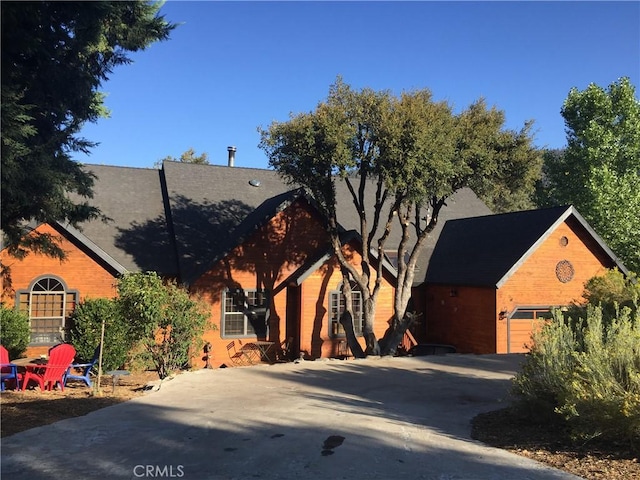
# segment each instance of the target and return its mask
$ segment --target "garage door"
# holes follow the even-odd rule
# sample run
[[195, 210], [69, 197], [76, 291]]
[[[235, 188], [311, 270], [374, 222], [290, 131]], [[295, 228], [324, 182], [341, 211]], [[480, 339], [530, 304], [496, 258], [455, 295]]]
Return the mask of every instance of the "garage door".
[[532, 343], [531, 334], [541, 327], [544, 321], [552, 317], [549, 307], [517, 307], [508, 318], [507, 330], [508, 344], [508, 353], [524, 353], [528, 352]]

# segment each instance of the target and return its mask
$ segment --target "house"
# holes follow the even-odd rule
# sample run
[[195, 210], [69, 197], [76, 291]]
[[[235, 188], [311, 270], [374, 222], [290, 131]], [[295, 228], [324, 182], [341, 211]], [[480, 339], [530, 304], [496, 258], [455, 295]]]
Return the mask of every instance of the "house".
[[[1, 299], [29, 313], [32, 327], [32, 341], [27, 354], [40, 354], [59, 341], [68, 325], [68, 317], [77, 303], [89, 298], [114, 297], [116, 277], [125, 272], [154, 271], [166, 278], [176, 279], [210, 306], [210, 318], [218, 329], [206, 332], [204, 339], [213, 345], [212, 365], [229, 363], [225, 347], [232, 339], [239, 344], [262, 338], [278, 343], [291, 338], [294, 355], [309, 358], [331, 357], [344, 353], [344, 334], [337, 320], [341, 307], [340, 284], [342, 277], [336, 261], [328, 247], [328, 237], [321, 214], [301, 191], [285, 184], [275, 171], [242, 167], [165, 162], [160, 170], [94, 165], [84, 167], [96, 176], [92, 202], [107, 217], [106, 221], [96, 220], [83, 224], [80, 230], [61, 223], [37, 225], [34, 230], [49, 232], [59, 237], [67, 257], [63, 262], [32, 253], [21, 261], [8, 256], [5, 249], [0, 252], [2, 264], [10, 267], [11, 281]], [[359, 269], [361, 248], [355, 229], [359, 223], [345, 185], [341, 184], [338, 189], [339, 220], [343, 230], [343, 251]], [[393, 313], [394, 266], [383, 258], [385, 268], [375, 321], [375, 334], [382, 336]], [[485, 205], [466, 188], [453, 195], [440, 215], [442, 220], [489, 213]], [[361, 305], [358, 292], [354, 291], [355, 306]], [[390, 248], [398, 241], [396, 231], [390, 241]], [[355, 320], [356, 332], [361, 330], [360, 316]], [[433, 251], [435, 234], [426, 250]]]
[[[1, 301], [30, 313], [33, 340], [27, 354], [39, 355], [58, 342], [68, 327], [68, 317], [76, 305], [87, 298], [114, 297], [116, 279], [124, 272], [154, 271], [167, 279], [175, 279], [207, 303], [215, 329], [205, 333], [204, 339], [213, 345], [211, 365], [229, 363], [225, 346], [232, 340], [240, 344], [264, 338], [278, 344], [290, 339], [292, 354], [310, 359], [339, 356], [344, 353], [344, 333], [340, 324], [342, 274], [331, 250], [321, 214], [302, 191], [284, 183], [275, 171], [233, 166], [230, 156], [229, 165], [204, 165], [165, 161], [160, 169], [85, 165], [96, 177], [92, 202], [108, 219], [86, 222], [80, 230], [61, 223], [37, 225], [34, 230], [56, 234], [68, 256], [63, 262], [34, 253], [19, 261], [0, 250], [1, 265], [10, 267], [11, 284], [5, 283]], [[448, 199], [421, 255], [412, 291], [412, 310], [420, 315], [411, 332], [419, 342], [454, 344], [459, 352], [498, 353], [522, 351], [538, 318], [546, 316], [551, 306], [563, 306], [580, 297], [584, 281], [608, 267], [625, 268], [572, 207], [493, 215], [470, 189], [461, 189]], [[378, 338], [384, 333], [393, 314], [395, 274], [393, 250], [399, 243], [399, 229], [394, 229], [388, 241], [388, 256], [383, 259], [383, 278], [373, 327]], [[358, 269], [362, 253], [358, 233], [359, 220], [344, 182], [337, 183], [338, 220], [342, 228], [342, 250]], [[360, 292], [353, 292], [356, 311], [361, 307]], [[361, 316], [355, 315], [356, 332], [362, 331]]]
[[559, 207], [446, 221], [430, 260], [426, 277], [426, 298], [427, 336], [431, 342], [455, 345], [458, 352], [481, 353], [514, 353], [527, 351], [532, 331], [538, 327], [542, 319], [549, 318], [551, 308], [563, 307], [575, 302], [581, 302], [585, 282], [590, 278], [612, 268], [628, 273], [624, 266], [573, 206]]

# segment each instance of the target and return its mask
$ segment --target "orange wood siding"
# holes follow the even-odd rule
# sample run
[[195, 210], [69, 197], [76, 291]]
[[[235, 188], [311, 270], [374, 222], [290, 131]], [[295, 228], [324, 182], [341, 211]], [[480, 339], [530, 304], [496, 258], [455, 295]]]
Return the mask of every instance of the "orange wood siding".
[[[301, 316], [302, 320], [300, 328], [300, 351], [309, 359], [335, 357], [339, 355], [339, 344], [344, 338], [335, 338], [330, 335], [329, 328], [329, 296], [332, 291], [338, 290], [343, 278], [338, 264], [335, 260], [326, 264], [311, 275], [302, 286]], [[386, 277], [383, 282], [377, 299], [374, 326], [374, 332], [377, 338], [381, 338], [388, 327], [389, 321], [393, 316], [394, 289]], [[353, 248], [346, 246], [344, 250], [351, 263], [359, 270], [361, 255]], [[365, 339], [359, 336], [359, 342], [363, 349], [365, 348]], [[374, 277], [371, 282], [375, 282], [375, 272], [373, 272]]]
[[[89, 298], [112, 298], [116, 295], [115, 278], [111, 273], [106, 270], [84, 250], [77, 246], [51, 226], [45, 224], [38, 227], [35, 232], [56, 235], [60, 240], [60, 246], [66, 253], [66, 259], [62, 261], [47, 256], [31, 253], [21, 260], [16, 259], [8, 255], [6, 249], [0, 252], [0, 261], [2, 265], [10, 268], [11, 282], [10, 284], [3, 279], [2, 300], [8, 308], [14, 306], [16, 292], [23, 289], [28, 289], [31, 283], [39, 277], [50, 275], [58, 277], [64, 281], [68, 289], [77, 291], [79, 301]], [[49, 347], [45, 346], [38, 347], [28, 347], [27, 356], [38, 355], [46, 353]]]
[[[326, 231], [316, 215], [304, 201], [297, 201], [273, 217], [268, 223], [253, 234], [193, 283], [190, 288], [194, 295], [199, 295], [210, 307], [211, 321], [218, 329], [206, 332], [204, 339], [212, 344], [211, 365], [216, 368], [222, 364], [230, 365], [226, 349], [226, 345], [234, 339], [238, 347], [257, 338], [244, 338], [222, 337], [222, 295], [226, 288], [261, 289], [271, 291], [271, 306], [269, 322], [269, 340], [278, 344], [285, 340], [286, 302], [286, 289], [282, 284], [307, 258], [321, 247], [325, 247], [328, 239]], [[200, 355], [194, 359], [196, 367], [204, 365]]]
[[435, 285], [429, 285], [427, 295], [426, 339], [428, 343], [437, 343], [454, 345], [459, 353], [488, 353], [496, 349], [495, 303], [496, 289], [477, 287], [470, 287]]
[[[613, 264], [601, 251], [592, 237], [573, 221], [560, 224], [553, 232], [501, 287], [498, 292], [497, 299], [498, 312], [503, 311], [510, 313], [518, 306], [537, 306], [544, 307], [568, 305], [573, 302], [584, 302], [582, 295], [586, 281], [596, 275], [601, 274], [608, 268], [612, 268]], [[507, 321], [497, 319], [497, 353], [505, 353], [509, 350], [507, 344]], [[575, 273], [570, 281], [563, 283], [556, 277], [556, 265], [563, 260], [568, 260], [572, 265]], [[517, 335], [512, 341], [512, 348], [522, 344]], [[524, 347], [510, 349], [512, 353], [527, 351]], [[564, 236], [569, 242], [564, 246], [560, 243]], [[528, 334], [521, 332], [514, 332], [521, 337]]]
[[542, 326], [543, 321], [541, 320], [510, 319], [508, 322], [509, 330], [508, 340], [510, 345], [507, 353], [524, 353], [528, 352], [532, 344], [531, 334]]
[[[571, 217], [555, 229], [550, 235], [497, 290], [490, 287], [467, 287], [452, 285], [428, 285], [426, 299], [427, 320], [426, 333], [428, 342], [453, 344], [462, 353], [513, 353], [527, 351], [526, 344], [530, 344], [531, 328], [537, 328], [538, 322], [513, 321], [511, 331], [511, 349], [508, 344], [509, 314], [517, 307], [541, 307], [560, 306], [583, 301], [582, 295], [585, 282], [590, 278], [614, 266], [610, 259], [605, 255], [592, 237]], [[574, 277], [563, 284], [556, 275], [556, 265], [563, 260], [570, 261], [574, 270]], [[568, 241], [565, 246], [560, 242], [564, 236]]]
[[[497, 299], [498, 311], [512, 312], [517, 306], [535, 306], [544, 307], [568, 305], [573, 302], [584, 303], [582, 296], [585, 282], [595, 275], [600, 275], [608, 268], [614, 267], [612, 261], [604, 256], [593, 238], [574, 221], [570, 219], [557, 227], [551, 234], [507, 281], [502, 286], [498, 292]], [[508, 340], [506, 320], [498, 320], [498, 353], [505, 353], [509, 351], [513, 353], [529, 351], [523, 344], [530, 344], [530, 335], [517, 326], [515, 331], [511, 329], [511, 349], [507, 344]], [[563, 260], [568, 260], [573, 265], [574, 275], [570, 281], [562, 283], [556, 275], [556, 265]], [[563, 236], [569, 241], [565, 246], [561, 242]]]
[[[105, 297], [112, 299], [115, 295], [115, 277], [101, 266], [84, 251], [72, 243], [49, 225], [40, 225], [35, 232], [48, 233], [58, 236], [61, 240], [59, 244], [68, 257], [63, 261], [39, 254], [29, 254], [21, 261], [8, 255], [6, 249], [0, 253], [0, 262], [11, 269], [11, 282], [10, 289], [3, 288], [2, 299], [8, 305], [13, 305], [16, 290], [26, 289], [34, 279], [44, 275], [54, 275], [64, 280], [68, 288], [79, 292], [80, 299]], [[3, 285], [4, 288], [10, 285]]]

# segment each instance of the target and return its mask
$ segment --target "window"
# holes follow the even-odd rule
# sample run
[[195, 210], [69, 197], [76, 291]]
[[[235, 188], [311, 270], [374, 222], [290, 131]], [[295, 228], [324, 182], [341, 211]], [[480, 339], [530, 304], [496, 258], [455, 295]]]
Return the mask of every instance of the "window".
[[77, 300], [77, 292], [68, 291], [62, 280], [54, 277], [43, 277], [32, 283], [29, 289], [17, 292], [17, 300], [18, 308], [29, 315], [31, 331], [30, 345], [52, 345], [65, 340], [65, 334], [66, 320], [75, 308]]
[[268, 295], [266, 291], [257, 290], [230, 289], [223, 292], [222, 305], [223, 305], [222, 320], [222, 336], [225, 337], [267, 336], [266, 325], [266, 316], [268, 308]]
[[519, 307], [511, 314], [510, 319], [521, 320], [533, 320], [552, 319], [552, 314], [550, 308], [534, 308]]
[[[329, 300], [329, 333], [330, 337], [345, 337], [345, 330], [339, 320], [345, 309], [345, 298], [340, 289], [330, 293]], [[362, 295], [360, 291], [355, 289], [355, 285], [352, 285], [352, 297], [354, 333], [358, 336], [362, 336], [363, 327], [362, 302]]]

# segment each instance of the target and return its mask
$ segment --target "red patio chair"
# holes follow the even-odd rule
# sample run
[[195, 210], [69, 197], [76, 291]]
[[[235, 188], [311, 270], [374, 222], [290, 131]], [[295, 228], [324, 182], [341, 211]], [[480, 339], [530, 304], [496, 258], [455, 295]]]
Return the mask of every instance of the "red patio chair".
[[64, 392], [64, 376], [72, 362], [75, 356], [76, 352], [75, 348], [69, 344], [60, 344], [49, 350], [49, 358], [47, 363], [42, 365], [27, 365], [22, 384], [22, 390], [25, 390], [31, 380], [38, 382], [41, 390], [51, 390], [56, 383], [60, 384], [60, 389]]
[[20, 382], [21, 374], [17, 370], [17, 365], [10, 363], [8, 350], [4, 346], [0, 345], [0, 372], [1, 376], [0, 381], [0, 390], [3, 391], [5, 390], [5, 382], [10, 381], [14, 382], [16, 390], [20, 388]]

